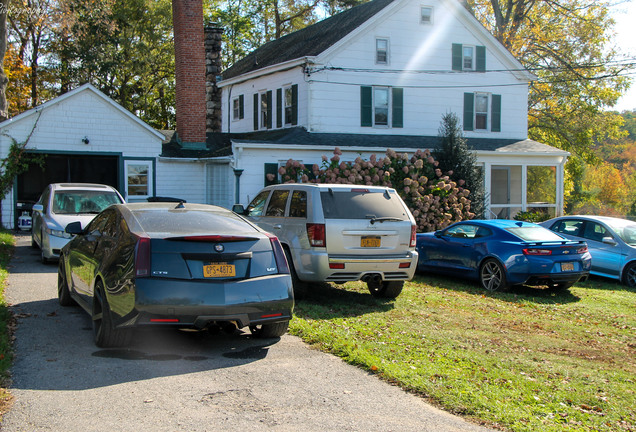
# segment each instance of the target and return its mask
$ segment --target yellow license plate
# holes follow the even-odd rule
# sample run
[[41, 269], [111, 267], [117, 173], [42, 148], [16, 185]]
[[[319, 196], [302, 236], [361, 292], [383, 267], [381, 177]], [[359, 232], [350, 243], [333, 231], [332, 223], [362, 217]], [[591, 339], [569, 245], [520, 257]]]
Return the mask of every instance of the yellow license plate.
[[380, 247], [381, 245], [381, 237], [379, 236], [365, 236], [361, 238], [361, 247]]
[[561, 263], [561, 270], [564, 271], [574, 271], [574, 263], [567, 262], [569, 263]]
[[235, 265], [226, 263], [213, 263], [215, 264], [203, 265], [203, 271], [204, 277], [208, 278], [212, 278], [231, 277], [236, 276]]

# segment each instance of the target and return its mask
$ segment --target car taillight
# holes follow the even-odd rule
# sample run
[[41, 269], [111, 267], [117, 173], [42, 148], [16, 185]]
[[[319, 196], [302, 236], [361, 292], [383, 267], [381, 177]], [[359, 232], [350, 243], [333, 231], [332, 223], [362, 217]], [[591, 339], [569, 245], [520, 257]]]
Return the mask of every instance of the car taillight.
[[137, 237], [137, 243], [135, 247], [135, 277], [146, 277], [150, 276], [150, 237]]
[[588, 246], [586, 245], [587, 246], [583, 246], [577, 249], [577, 254], [583, 254], [587, 252], [588, 252]]
[[319, 224], [307, 223], [307, 230], [310, 246], [315, 247], [326, 247], [326, 237], [325, 224]]
[[410, 247], [416, 247], [416, 238], [417, 240], [416, 233], [416, 225], [412, 225], [411, 228], [411, 234], [410, 243]]
[[275, 260], [279, 274], [290, 274], [289, 266], [286, 259], [283, 249], [278, 238], [272, 234], [266, 233], [270, 240], [271, 245], [273, 250]]
[[523, 255], [543, 256], [551, 255], [552, 251], [548, 249], [538, 249], [527, 248], [523, 249]]

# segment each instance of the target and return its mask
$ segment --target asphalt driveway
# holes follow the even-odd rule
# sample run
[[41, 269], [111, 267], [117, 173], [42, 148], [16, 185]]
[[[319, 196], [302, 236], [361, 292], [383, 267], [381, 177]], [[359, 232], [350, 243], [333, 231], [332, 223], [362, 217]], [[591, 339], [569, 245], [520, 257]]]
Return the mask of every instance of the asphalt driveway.
[[18, 235], [16, 252], [12, 260], [6, 296], [18, 320], [11, 391], [15, 398], [13, 406], [0, 425], [1, 431], [63, 431], [67, 432], [114, 431], [352, 431], [483, 431], [487, 430], [432, 407], [416, 396], [404, 392], [330, 355], [310, 349], [297, 338], [286, 334], [280, 339], [260, 340], [251, 338], [248, 332], [230, 335], [171, 331], [148, 331], [137, 334], [129, 349], [99, 349], [92, 342], [91, 321], [79, 307], [62, 308], [57, 301], [57, 266], [39, 263], [39, 251], [30, 248], [30, 236]]

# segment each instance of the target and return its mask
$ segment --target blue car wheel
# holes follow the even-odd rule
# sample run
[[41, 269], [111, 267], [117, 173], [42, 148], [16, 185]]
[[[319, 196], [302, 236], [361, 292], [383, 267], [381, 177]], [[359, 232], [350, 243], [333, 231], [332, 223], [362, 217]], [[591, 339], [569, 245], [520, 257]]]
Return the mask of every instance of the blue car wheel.
[[491, 258], [486, 260], [482, 265], [480, 269], [480, 282], [485, 289], [489, 291], [504, 291], [508, 288], [505, 271], [502, 265], [496, 260]]
[[623, 283], [628, 286], [634, 288], [632, 287], [636, 287], [636, 263], [633, 262], [626, 266], [623, 273]]

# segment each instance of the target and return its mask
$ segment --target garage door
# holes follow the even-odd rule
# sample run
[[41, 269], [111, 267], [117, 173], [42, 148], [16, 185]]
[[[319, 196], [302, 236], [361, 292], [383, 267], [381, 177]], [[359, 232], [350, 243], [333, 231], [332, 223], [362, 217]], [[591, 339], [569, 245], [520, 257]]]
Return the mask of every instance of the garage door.
[[31, 166], [27, 172], [18, 177], [17, 186], [17, 202], [31, 203], [36, 201], [43, 190], [50, 183], [72, 182], [91, 183], [97, 183], [111, 185], [119, 190], [119, 156], [45, 154], [45, 160], [43, 168], [36, 166]]

